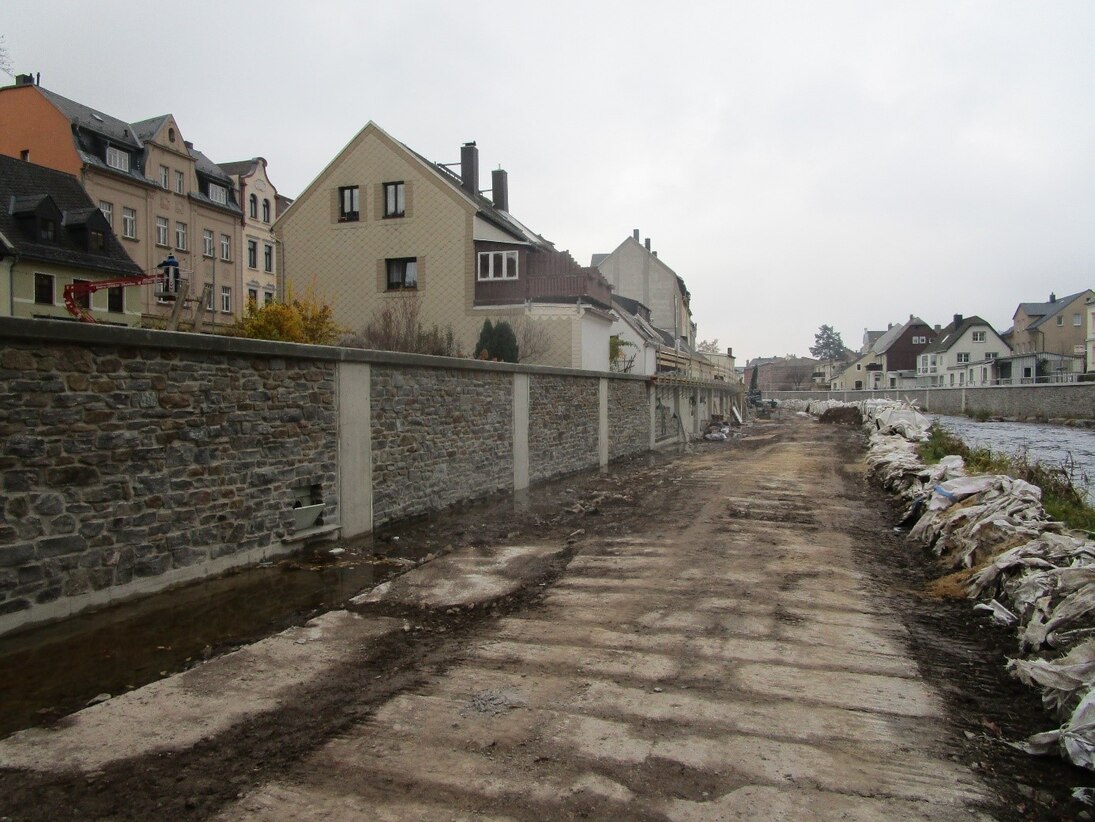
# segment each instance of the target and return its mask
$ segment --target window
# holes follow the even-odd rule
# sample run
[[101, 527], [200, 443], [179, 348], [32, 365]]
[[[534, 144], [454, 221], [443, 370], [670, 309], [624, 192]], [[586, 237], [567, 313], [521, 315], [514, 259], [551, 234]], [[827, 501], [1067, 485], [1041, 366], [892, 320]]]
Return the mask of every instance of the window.
[[251, 268], [257, 268], [257, 241], [253, 240], [247, 240], [247, 256], [248, 266]]
[[518, 251], [502, 251], [482, 252], [478, 253], [478, 280], [505, 279], [518, 279]]
[[979, 342], [982, 343], [986, 341], [986, 331], [972, 331], [972, 342], [977, 343]]
[[269, 273], [273, 271], [273, 246], [269, 244], [264, 244], [264, 271]]
[[214, 311], [214, 293], [211, 285], [209, 289], [204, 291], [206, 295], [206, 310], [210, 311]]
[[229, 235], [225, 234], [220, 234], [221, 256], [222, 261], [231, 261], [231, 241]]
[[156, 241], [157, 245], [164, 246], [168, 246], [168, 220], [164, 217], [156, 217]]
[[1056, 325], [1061, 328], [1064, 324], [1064, 317], [1063, 315], [1059, 315], [1055, 318], [1056, 320]]
[[998, 352], [987, 352], [985, 356], [986, 360], [993, 360], [998, 358]]
[[355, 186], [339, 188], [339, 221], [343, 222], [359, 220], [359, 188]]
[[175, 192], [179, 194], [185, 194], [185, 176], [182, 171], [176, 170], [175, 173]]
[[960, 352], [956, 354], [956, 363], [961, 364], [965, 364], [969, 363], [970, 359], [970, 354], [967, 352]]
[[257, 200], [257, 196], [252, 193], [249, 198], [249, 216], [252, 218], [257, 218], [258, 214]]
[[231, 287], [227, 286], [221, 286], [221, 312], [231, 312], [232, 310]]
[[111, 228], [113, 228], [113, 207], [112, 203], [104, 201], [99, 201], [99, 209], [103, 214]]
[[56, 224], [54, 220], [46, 218], [39, 220], [39, 240], [51, 242], [55, 239], [56, 231]]
[[1074, 327], [1081, 327], [1082, 321], [1082, 317], [1081, 313], [1073, 313], [1072, 323]]
[[175, 245], [176, 249], [183, 250], [187, 249], [188, 238], [187, 237], [188, 229], [187, 224], [180, 222], [176, 222], [175, 227], [176, 234], [175, 241]]
[[214, 257], [214, 234], [212, 230], [204, 229], [202, 234], [203, 254], [206, 257]]
[[928, 338], [925, 336], [913, 336], [911, 342], [915, 345], [928, 343]]
[[274, 302], [274, 293], [269, 291], [264, 293], [264, 304], [268, 305]]
[[[79, 306], [90, 311], [90, 291], [84, 291], [79, 293], [74, 293], [73, 298], [74, 302]], [[73, 286], [78, 285], [85, 284], [90, 281], [74, 278], [72, 282]]]
[[388, 290], [417, 288], [417, 263], [416, 258], [398, 258], [386, 260], [387, 280], [387, 286]]
[[92, 229], [88, 233], [88, 244], [89, 250], [106, 251], [106, 236], [104, 232]]
[[123, 207], [123, 218], [122, 231], [123, 237], [131, 239], [136, 239], [137, 234], [136, 215], [135, 209]]
[[160, 185], [163, 189], [168, 189], [169, 185], [169, 170], [167, 166], [160, 165], [159, 169]]
[[114, 287], [108, 289], [108, 311], [114, 313], [124, 313], [124, 290], [122, 286]]
[[262, 204], [262, 220], [268, 224], [271, 220], [271, 216], [270, 203], [269, 199], [264, 198]]
[[257, 304], [258, 300], [258, 293], [257, 289], [252, 288], [248, 288], [248, 302]]
[[130, 158], [128, 152], [116, 148], [112, 146], [108, 146], [106, 150], [106, 162], [109, 167], [128, 172], [130, 168]]
[[54, 278], [51, 274], [35, 273], [34, 278], [34, 303], [42, 305], [54, 305]]
[[24, 149], [20, 151], [20, 160], [27, 162], [30, 160], [30, 149]]
[[384, 217], [403, 217], [405, 214], [405, 185], [403, 181], [397, 182], [389, 182], [383, 184], [384, 194]]
[[227, 204], [227, 189], [223, 186], [212, 183], [211, 182], [208, 186], [209, 198], [213, 201], [222, 204]]

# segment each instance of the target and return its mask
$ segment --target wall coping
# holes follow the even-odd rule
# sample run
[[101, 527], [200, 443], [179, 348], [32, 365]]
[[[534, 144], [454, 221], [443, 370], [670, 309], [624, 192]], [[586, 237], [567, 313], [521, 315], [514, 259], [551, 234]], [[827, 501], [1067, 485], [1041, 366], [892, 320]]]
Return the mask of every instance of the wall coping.
[[614, 379], [646, 382], [649, 378], [645, 375], [629, 374], [525, 364], [489, 362], [480, 360], [330, 346], [268, 341], [218, 335], [111, 326], [68, 321], [1, 317], [0, 322], [0, 339], [26, 342], [138, 347], [243, 356], [253, 356], [430, 368], [437, 369]]

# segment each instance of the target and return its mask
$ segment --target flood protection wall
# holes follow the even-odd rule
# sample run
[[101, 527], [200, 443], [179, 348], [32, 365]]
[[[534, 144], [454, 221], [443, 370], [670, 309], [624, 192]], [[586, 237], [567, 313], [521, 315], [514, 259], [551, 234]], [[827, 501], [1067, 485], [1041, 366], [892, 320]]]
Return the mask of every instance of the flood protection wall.
[[654, 447], [654, 387], [643, 377], [561, 369], [46, 321], [2, 318], [0, 333], [0, 632], [258, 561], [292, 550], [310, 537], [361, 535], [392, 521], [598, 465]]
[[1040, 384], [942, 388], [832, 391], [779, 391], [765, 392], [765, 398], [784, 399], [831, 399], [848, 402], [880, 398], [914, 402], [921, 410], [939, 414], [956, 415], [966, 414], [1041, 419], [1095, 419], [1095, 383]]

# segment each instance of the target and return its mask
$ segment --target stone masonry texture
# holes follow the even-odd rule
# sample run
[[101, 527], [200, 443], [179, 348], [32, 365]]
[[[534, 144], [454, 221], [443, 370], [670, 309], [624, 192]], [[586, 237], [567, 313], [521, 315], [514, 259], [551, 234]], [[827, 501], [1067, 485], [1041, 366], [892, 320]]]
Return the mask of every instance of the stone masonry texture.
[[0, 615], [153, 576], [227, 555], [267, 546], [292, 530], [293, 488], [318, 486], [329, 518], [337, 520], [335, 363], [131, 347], [52, 344], [4, 343], [0, 350]]
[[[438, 509], [459, 501], [513, 488], [512, 375], [496, 373], [374, 366], [372, 370], [371, 403], [374, 524], [378, 524]], [[596, 386], [596, 380], [586, 379], [582, 381]]]
[[534, 482], [598, 465], [599, 387], [599, 380], [573, 377], [536, 375], [530, 379], [529, 427], [529, 447], [530, 481]]
[[647, 388], [646, 383], [635, 381], [613, 381], [608, 384], [608, 410], [609, 460], [647, 450], [649, 446], [650, 418]]

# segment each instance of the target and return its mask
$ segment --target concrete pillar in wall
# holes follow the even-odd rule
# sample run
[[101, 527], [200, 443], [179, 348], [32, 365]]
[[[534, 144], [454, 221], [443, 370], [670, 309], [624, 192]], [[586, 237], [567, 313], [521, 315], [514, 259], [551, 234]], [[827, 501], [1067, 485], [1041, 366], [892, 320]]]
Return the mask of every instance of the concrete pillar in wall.
[[962, 386], [961, 390], [960, 401], [960, 410], [962, 414], [965, 414], [967, 409], [967, 399], [966, 388]]
[[514, 491], [520, 491], [529, 488], [530, 476], [529, 433], [529, 374], [514, 374], [513, 383], [513, 441]]
[[602, 467], [609, 463], [609, 433], [608, 410], [608, 378], [599, 378], [599, 425], [598, 429], [599, 463]]
[[363, 363], [341, 363], [338, 368], [338, 495], [342, 537], [350, 537], [371, 532], [373, 528], [373, 501], [371, 447], [371, 366]]

